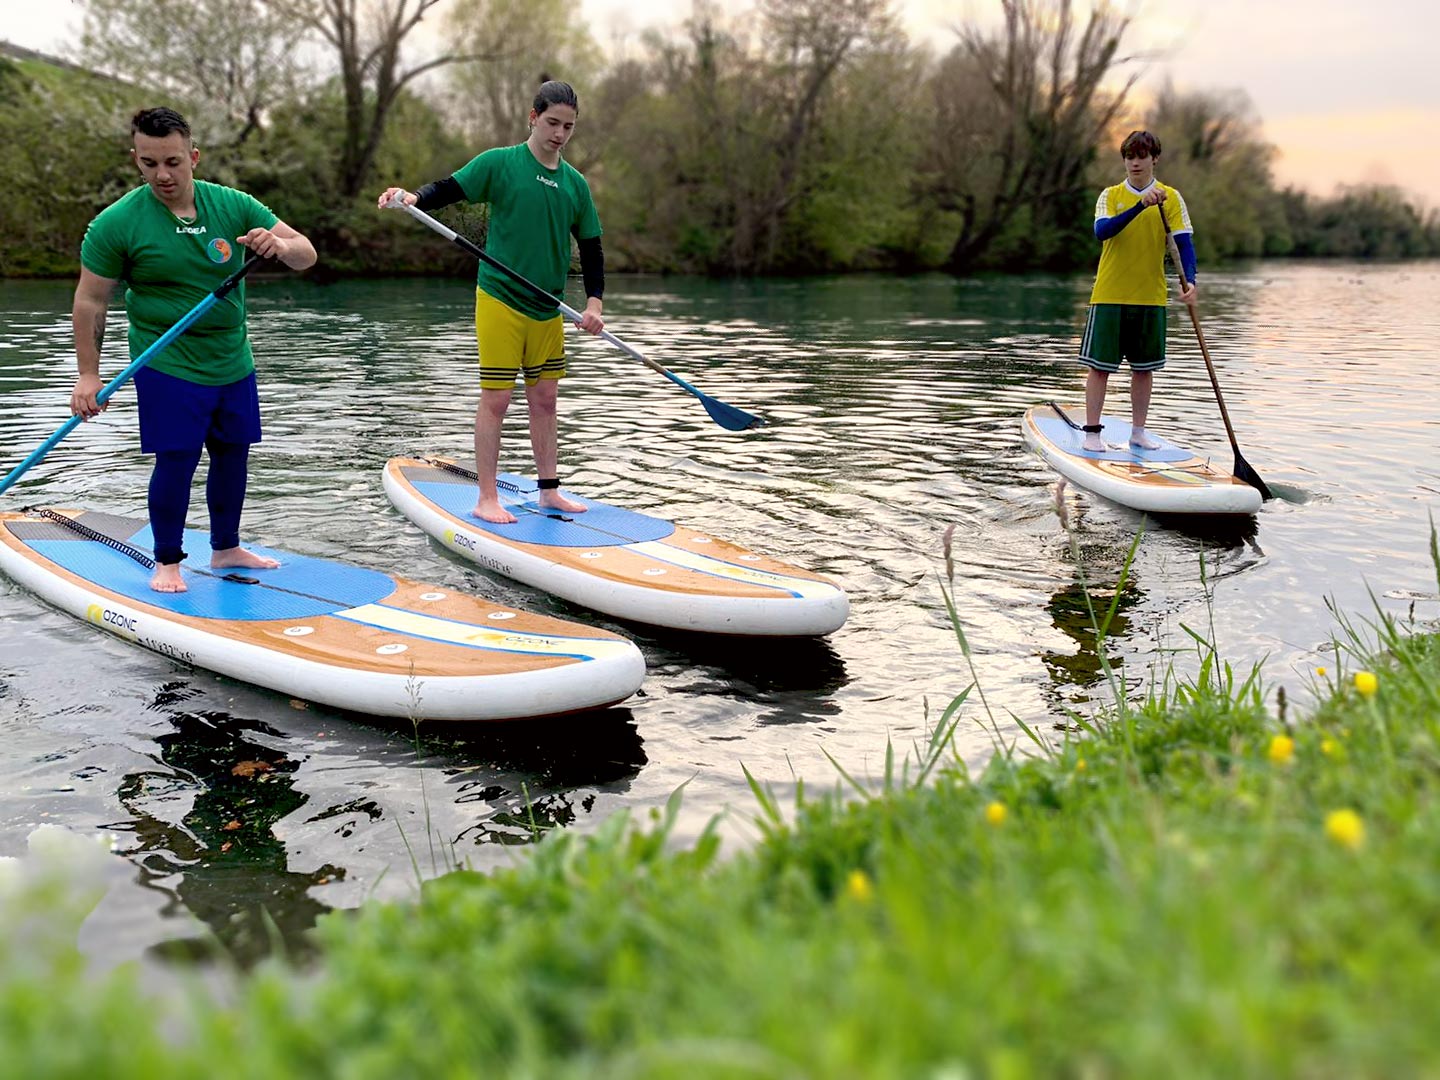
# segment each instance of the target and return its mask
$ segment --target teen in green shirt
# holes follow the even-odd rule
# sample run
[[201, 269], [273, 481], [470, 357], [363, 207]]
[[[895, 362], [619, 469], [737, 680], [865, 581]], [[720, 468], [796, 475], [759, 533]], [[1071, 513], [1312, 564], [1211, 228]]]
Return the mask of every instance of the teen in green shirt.
[[[603, 330], [602, 303], [604, 280], [600, 222], [584, 177], [561, 158], [562, 151], [574, 132], [579, 103], [570, 84], [550, 80], [541, 85], [529, 115], [530, 133], [525, 143], [484, 151], [450, 177], [424, 186], [416, 193], [389, 186], [377, 201], [382, 210], [399, 194], [405, 203], [428, 210], [463, 201], [491, 206], [485, 249], [497, 260], [553, 294], [562, 295], [570, 264], [572, 234], [577, 239], [587, 301], [579, 327], [597, 335]], [[586, 508], [559, 492], [556, 423], [558, 382], [566, 373], [562, 317], [555, 310], [483, 262], [477, 276], [476, 327], [482, 391], [475, 419], [475, 448], [480, 496], [472, 514], [483, 520], [504, 525], [517, 519], [499, 503], [496, 481], [502, 425], [518, 371], [524, 374], [532, 447], [538, 472], [540, 506], [574, 513]]]

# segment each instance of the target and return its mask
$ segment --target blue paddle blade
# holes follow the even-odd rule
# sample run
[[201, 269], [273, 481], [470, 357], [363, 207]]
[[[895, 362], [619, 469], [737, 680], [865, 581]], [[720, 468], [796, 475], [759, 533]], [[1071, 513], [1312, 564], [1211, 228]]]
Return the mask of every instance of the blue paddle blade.
[[767, 422], [760, 417], [708, 396], [701, 394], [699, 397], [709, 416], [718, 424], [727, 430], [738, 431], [764, 426]]
[[699, 400], [705, 408], [709, 416], [718, 424], [728, 430], [740, 431], [762, 426], [767, 423], [764, 419], [714, 398], [695, 387], [675, 373], [660, 365], [641, 357], [639, 357], [655, 370]]

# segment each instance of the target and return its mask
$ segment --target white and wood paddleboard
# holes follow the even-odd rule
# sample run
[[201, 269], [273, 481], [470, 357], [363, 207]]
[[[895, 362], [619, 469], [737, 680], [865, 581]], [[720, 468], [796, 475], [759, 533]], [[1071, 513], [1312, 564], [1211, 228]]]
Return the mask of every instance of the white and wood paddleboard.
[[840, 629], [848, 614], [848, 598], [836, 584], [823, 577], [662, 519], [564, 492], [587, 507], [585, 513], [564, 514], [539, 507], [536, 481], [507, 474], [499, 476], [501, 501], [518, 519], [514, 524], [496, 525], [472, 517], [478, 490], [472, 471], [446, 459], [392, 458], [386, 465], [383, 480], [387, 495], [404, 515], [449, 549], [490, 570], [614, 617], [666, 628], [722, 634], [764, 636], [816, 636]]
[[[200, 558], [183, 571], [189, 591], [164, 595], [148, 588], [152, 571], [134, 556], [148, 557], [152, 541], [147, 521], [96, 512], [50, 511], [78, 523], [84, 534], [38, 511], [0, 513], [0, 570], [45, 600], [99, 629], [173, 659], [309, 701], [372, 715], [419, 719], [492, 721], [545, 716], [603, 707], [625, 699], [641, 687], [646, 667], [635, 644], [613, 633], [497, 605], [474, 596], [335, 561], [252, 546], [251, 550], [281, 560], [274, 570], [210, 570]], [[188, 550], [209, 552], [205, 534], [186, 531]]]
[[1256, 513], [1263, 503], [1260, 491], [1222, 468], [1150, 431], [1160, 446], [1152, 451], [1129, 445], [1130, 421], [1108, 416], [1102, 416], [1104, 451], [1094, 452], [1083, 449], [1084, 432], [1071, 425], [1083, 422], [1085, 411], [1083, 404], [1059, 405], [1070, 422], [1050, 403], [1033, 405], [1023, 416], [1023, 431], [1028, 442], [1049, 465], [1069, 481], [1117, 503], [1141, 511], [1182, 515], [1248, 515]]

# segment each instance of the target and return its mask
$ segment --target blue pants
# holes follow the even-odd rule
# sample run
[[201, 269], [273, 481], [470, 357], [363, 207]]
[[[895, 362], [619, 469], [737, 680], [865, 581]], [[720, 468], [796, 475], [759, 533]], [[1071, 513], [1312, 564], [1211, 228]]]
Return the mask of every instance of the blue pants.
[[[154, 556], [157, 563], [168, 564], [179, 563], [187, 556], [182, 547], [185, 518], [188, 512], [192, 481], [202, 452], [198, 447], [193, 450], [157, 451], [148, 494], [148, 508], [154, 542]], [[222, 443], [216, 440], [207, 440], [205, 447], [211, 457], [205, 485], [211, 532], [210, 541], [212, 550], [225, 550], [239, 545], [239, 524], [247, 486], [249, 444]]]
[[149, 488], [149, 510], [156, 563], [175, 564], [187, 557], [182, 547], [184, 526], [189, 506], [191, 487], [202, 449], [211, 455], [206, 485], [213, 550], [225, 550], [239, 545], [239, 523], [246, 493], [249, 446], [261, 439], [258, 394], [253, 373], [226, 386], [205, 386], [143, 367], [136, 375], [142, 451], [156, 456]]

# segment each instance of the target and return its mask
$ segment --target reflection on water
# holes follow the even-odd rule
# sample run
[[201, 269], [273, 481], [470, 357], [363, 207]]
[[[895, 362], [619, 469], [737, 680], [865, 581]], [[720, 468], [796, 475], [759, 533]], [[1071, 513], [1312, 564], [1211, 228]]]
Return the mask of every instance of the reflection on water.
[[[211, 937], [167, 943], [170, 951], [192, 952], [196, 943], [215, 944], [238, 963], [250, 964], [267, 954], [273, 941], [266, 919], [279, 919], [298, 947], [298, 933], [309, 929], [326, 907], [309, 894], [312, 887], [345, 877], [343, 868], [327, 865], [305, 873], [289, 872], [285, 845], [273, 834], [275, 824], [304, 806], [308, 799], [292, 782], [299, 763], [274, 746], [275, 730], [218, 713], [189, 713], [171, 708], [191, 695], [182, 687], [161, 689], [152, 707], [170, 714], [174, 728], [154, 739], [158, 753], [154, 767], [128, 773], [118, 782], [118, 801], [132, 817], [105, 826], [134, 839], [122, 852], [139, 867], [138, 883], [167, 897], [166, 910], [184, 910], [205, 924]], [[167, 820], [166, 811], [184, 801], [190, 806], [178, 821]]]
[[[1018, 418], [1035, 400], [1074, 397], [1083, 382], [1074, 356], [1089, 283], [1080, 278], [856, 277], [799, 281], [617, 280], [606, 310], [616, 332], [709, 394], [771, 420], [757, 432], [725, 433], [688, 394], [599, 341], [574, 339], [561, 405], [562, 476], [568, 487], [749, 545], [841, 580], [853, 601], [849, 624], [825, 642], [737, 642], [622, 625], [457, 561], [393, 511], [378, 483], [383, 461], [395, 454], [468, 454], [475, 388], [470, 285], [462, 281], [349, 282], [322, 288], [284, 279], [257, 281], [250, 295], [266, 435], [255, 453], [244, 530], [255, 542], [356, 563], [628, 634], [641, 646], [650, 671], [643, 691], [620, 709], [541, 724], [411, 730], [330, 712], [168, 661], [92, 631], [0, 580], [0, 854], [14, 854], [39, 822], [125, 829], [136, 880], [102, 904], [93, 948], [108, 959], [219, 948], [247, 962], [268, 948], [263, 909], [291, 944], [323, 909], [414, 893], [417, 881], [464, 860], [480, 869], [510, 864], [520, 847], [553, 829], [589, 829], [618, 809], [656, 807], [685, 785], [678, 839], [694, 837], [714, 815], [739, 840], [754, 809], [741, 766], [782, 792], [795, 776], [824, 785], [839, 765], [857, 778], [881, 776], [887, 739], [903, 750], [971, 679], [940, 595], [941, 537], [954, 526], [954, 602], [994, 715], [1044, 724], [1091, 713], [1109, 698], [1085, 591], [1107, 625], [1104, 656], [1135, 687], [1151, 672], [1197, 662], [1185, 626], [1213, 636], [1223, 657], [1240, 667], [1267, 657], [1267, 675], [1300, 696], [1335, 627], [1325, 601], [1362, 616], [1378, 602], [1423, 624], [1440, 616], [1428, 550], [1428, 515], [1440, 500], [1440, 420], [1422, 391], [1440, 377], [1440, 325], [1433, 317], [1440, 263], [1383, 266], [1271, 264], [1211, 272], [1202, 306], [1206, 335], [1244, 456], [1276, 493], [1247, 531], [1143, 517], [1071, 489], [1056, 497], [1054, 476], [1023, 445]], [[6, 472], [62, 421], [73, 368], [67, 320], [71, 283], [0, 283], [0, 459]], [[107, 414], [69, 437], [11, 493], [16, 502], [143, 513], [148, 461], [139, 454], [132, 394], [122, 390]], [[1187, 320], [1176, 318], [1151, 414], [1155, 430], [1227, 466], [1233, 457]], [[506, 468], [529, 470], [522, 408], [514, 409], [503, 451]], [[972, 765], [989, 755], [991, 735], [962, 722], [956, 744]], [[1111, 411], [1126, 409], [1124, 375], [1111, 386]], [[123, 341], [123, 315], [112, 311], [111, 342]]]

